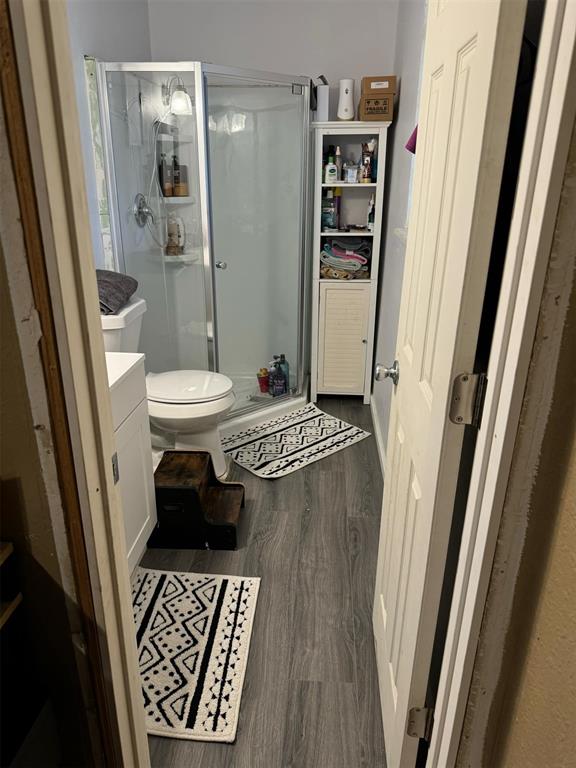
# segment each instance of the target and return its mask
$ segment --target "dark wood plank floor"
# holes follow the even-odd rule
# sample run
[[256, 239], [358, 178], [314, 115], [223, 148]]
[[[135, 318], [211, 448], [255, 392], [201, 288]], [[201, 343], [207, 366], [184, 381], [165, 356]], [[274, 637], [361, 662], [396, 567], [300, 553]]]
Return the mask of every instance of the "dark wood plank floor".
[[[153, 550], [146, 553], [142, 565], [153, 568], [262, 577], [235, 745], [229, 745], [150, 737], [150, 749], [153, 768], [385, 768], [385, 759], [371, 621], [382, 492], [382, 480], [374, 436], [279, 480], [263, 480], [235, 466], [232, 479], [246, 483], [247, 500], [241, 546], [236, 552]], [[326, 411], [372, 432], [370, 409], [355, 398], [325, 398], [317, 404]]]

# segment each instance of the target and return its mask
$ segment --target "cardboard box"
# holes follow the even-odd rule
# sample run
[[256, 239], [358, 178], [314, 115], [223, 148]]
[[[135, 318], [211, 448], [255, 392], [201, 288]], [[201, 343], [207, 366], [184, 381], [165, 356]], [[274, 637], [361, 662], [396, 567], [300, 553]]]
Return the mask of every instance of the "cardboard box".
[[393, 117], [394, 99], [394, 94], [384, 94], [377, 96], [362, 96], [359, 103], [358, 114], [359, 121], [392, 121]]
[[392, 94], [396, 93], [397, 87], [397, 81], [396, 76], [390, 75], [384, 75], [380, 76], [363, 77], [361, 86], [362, 92], [362, 96], [371, 96], [385, 94]]

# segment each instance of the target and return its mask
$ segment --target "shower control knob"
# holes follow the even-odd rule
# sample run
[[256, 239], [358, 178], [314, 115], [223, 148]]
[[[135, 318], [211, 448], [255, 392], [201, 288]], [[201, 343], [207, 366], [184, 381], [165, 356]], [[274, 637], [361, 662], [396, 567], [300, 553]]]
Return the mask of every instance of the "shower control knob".
[[396, 359], [391, 367], [386, 367], [378, 363], [376, 364], [375, 373], [375, 380], [380, 381], [386, 378], [391, 378], [395, 387], [398, 383], [399, 377], [399, 365]]
[[228, 266], [227, 263], [227, 262], [222, 261], [218, 261], [214, 264], [217, 269], [226, 270]]

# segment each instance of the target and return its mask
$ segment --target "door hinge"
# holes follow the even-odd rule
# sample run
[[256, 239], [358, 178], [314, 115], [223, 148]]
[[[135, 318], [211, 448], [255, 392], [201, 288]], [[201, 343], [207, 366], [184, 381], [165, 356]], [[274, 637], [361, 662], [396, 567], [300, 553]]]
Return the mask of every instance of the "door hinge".
[[434, 708], [415, 707], [410, 709], [408, 714], [407, 735], [424, 739], [430, 742], [434, 718]]
[[118, 458], [117, 453], [114, 453], [112, 457], [112, 468], [113, 472], [114, 484], [118, 483], [120, 478], [119, 471]]
[[474, 374], [464, 373], [459, 375], [454, 379], [450, 404], [449, 417], [453, 423], [461, 425], [471, 425], [479, 429], [481, 422], [487, 381], [487, 377], [485, 373]]
[[302, 95], [303, 91], [303, 86], [300, 84], [293, 83], [292, 86], [292, 95]]

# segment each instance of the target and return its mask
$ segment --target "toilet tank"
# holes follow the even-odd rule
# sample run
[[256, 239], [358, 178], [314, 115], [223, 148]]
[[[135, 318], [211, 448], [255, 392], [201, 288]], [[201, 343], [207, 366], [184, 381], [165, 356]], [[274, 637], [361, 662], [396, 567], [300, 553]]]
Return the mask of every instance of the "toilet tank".
[[118, 313], [109, 315], [101, 315], [101, 319], [104, 339], [104, 344], [106, 352], [137, 352], [139, 344], [143, 315], [146, 310], [146, 303], [144, 299], [133, 296], [130, 300]]

